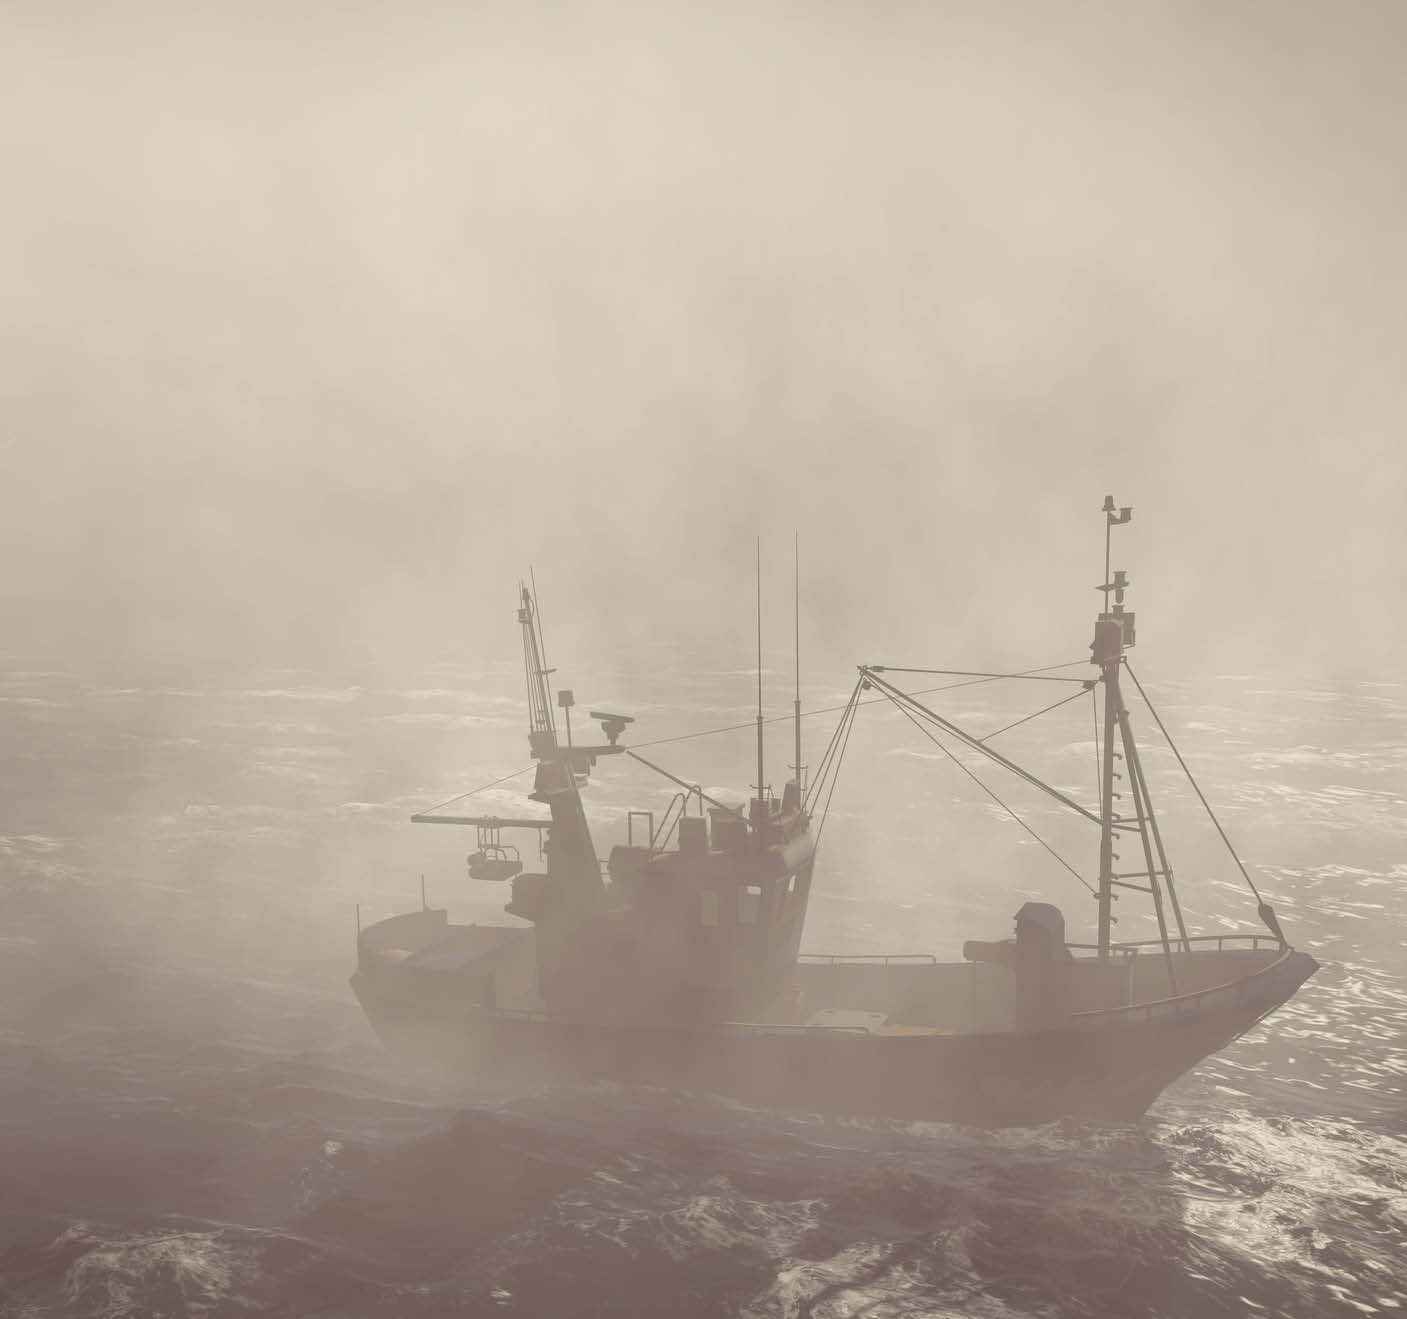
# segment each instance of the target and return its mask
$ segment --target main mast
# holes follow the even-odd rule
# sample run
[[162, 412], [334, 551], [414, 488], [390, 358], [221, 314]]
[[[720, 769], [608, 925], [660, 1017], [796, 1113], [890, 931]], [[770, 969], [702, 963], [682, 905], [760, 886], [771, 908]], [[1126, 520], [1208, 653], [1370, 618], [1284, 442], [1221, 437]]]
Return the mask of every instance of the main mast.
[[1106, 522], [1105, 568], [1103, 584], [1098, 589], [1104, 593], [1104, 607], [1097, 619], [1091, 661], [1100, 667], [1104, 692], [1103, 743], [1101, 765], [1101, 830], [1098, 895], [1098, 952], [1102, 959], [1110, 954], [1114, 874], [1115, 797], [1114, 779], [1115, 741], [1120, 709], [1119, 674], [1124, 646], [1133, 642], [1134, 615], [1125, 613], [1123, 603], [1126, 578], [1123, 569], [1111, 578], [1111, 536], [1113, 526], [1128, 524], [1132, 515], [1131, 507], [1116, 509], [1113, 496], [1108, 495], [1103, 506]]
[[[1091, 662], [1100, 667], [1104, 690], [1103, 741], [1101, 764], [1101, 832], [1098, 897], [1098, 953], [1102, 959], [1111, 955], [1114, 887], [1147, 892], [1152, 898], [1173, 992], [1178, 991], [1163, 903], [1163, 884], [1167, 889], [1183, 947], [1190, 946], [1172, 878], [1120, 684], [1125, 650], [1135, 644], [1135, 613], [1125, 610], [1126, 571], [1111, 569], [1111, 528], [1131, 522], [1132, 507], [1116, 507], [1112, 494], [1103, 501], [1106, 533], [1104, 582], [1098, 587], [1106, 599], [1097, 620]], [[1116, 873], [1116, 834], [1134, 832], [1138, 834], [1145, 870]], [[1115, 810], [1115, 801], [1124, 795], [1114, 787], [1116, 779], [1132, 791], [1133, 812], [1130, 818]], [[1115, 771], [1115, 759], [1123, 760], [1125, 773]], [[1116, 737], [1123, 751], [1115, 751]]]

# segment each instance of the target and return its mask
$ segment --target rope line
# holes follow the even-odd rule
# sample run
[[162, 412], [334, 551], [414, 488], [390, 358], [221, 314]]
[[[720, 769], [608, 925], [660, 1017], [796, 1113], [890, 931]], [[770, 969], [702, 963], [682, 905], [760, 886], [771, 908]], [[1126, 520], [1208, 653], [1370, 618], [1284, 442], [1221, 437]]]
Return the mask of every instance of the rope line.
[[1062, 856], [1049, 844], [1014, 810], [1004, 801], [942, 742], [910, 711], [896, 702], [896, 707], [936, 746], [974, 782], [1093, 895], [1097, 895], [1096, 889]]
[[[1006, 678], [1024, 677], [1089, 662], [1083, 659], [1012, 674], [995, 674], [973, 677], [968, 680], [915, 691], [912, 695], [928, 695], [996, 681]], [[756, 718], [745, 722], [632, 744], [638, 750], [741, 730], [756, 730]], [[458, 795], [425, 810], [422, 814], [430, 814], [519, 777], [533, 769], [533, 764]], [[846, 711], [854, 703], [861, 705], [879, 704], [886, 698], [855, 702], [856, 692], [844, 704], [801, 712], [804, 718]], [[765, 724], [793, 722], [794, 714], [764, 719]], [[832, 736], [832, 746], [843, 724], [843, 719]], [[958, 673], [962, 671], [931, 670], [935, 673], [944, 672]], [[808, 794], [808, 800], [816, 799]]]
[[429, 808], [420, 814], [431, 814], [455, 803], [521, 776], [535, 768], [535, 763], [526, 767], [456, 796], [438, 805]]
[[1093, 823], [1101, 823], [1100, 818], [1064, 793], [1048, 784], [961, 728], [914, 699], [912, 695], [870, 672], [870, 680], [896, 704], [902, 703], [902, 708], [914, 710], [924, 718], [972, 749], [992, 760]]
[[[744, 730], [756, 730], [756, 718], [745, 722], [633, 744], [638, 749], [661, 745], [729, 732]], [[984, 685], [1001, 679], [1025, 676], [1024, 674], [997, 674], [914, 691], [911, 695], [924, 695], [940, 693], [976, 685]], [[801, 712], [804, 718], [840, 712], [847, 708], [849, 701], [845, 704]], [[764, 724], [792, 722], [794, 714], [765, 719]], [[1046, 666], [1047, 669], [1070, 667], [1076, 664], [1087, 664], [1088, 660], [1079, 660], [1060, 665]], [[861, 705], [879, 704], [882, 697], [867, 701], [860, 701]], [[1033, 675], [1044, 670], [1028, 670]]]
[[840, 737], [849, 712], [854, 703], [855, 693], [852, 691], [852, 698], [843, 709], [847, 712], [837, 724], [821, 758], [806, 794], [804, 805], [808, 813], [819, 799], [820, 788], [825, 783], [837, 742]]
[[918, 674], [977, 677], [989, 680], [1018, 679], [1069, 683], [1086, 681], [1078, 678], [1044, 676], [1053, 670], [1072, 667], [1078, 664], [1087, 664], [1088, 660], [1078, 660], [1060, 664], [1011, 673], [995, 673], [983, 671], [969, 671], [882, 665], [871, 666], [871, 671]]
[[985, 743], [997, 736], [1005, 733], [1042, 715], [1050, 712], [1081, 697], [1084, 693], [1084, 690], [1072, 694], [988, 734], [978, 740]]
[[1266, 905], [1256, 886], [1200, 787], [1138, 679], [1125, 658], [1124, 666], [1149, 711], [1213, 824], [1255, 898], [1261, 906]]
[[[848, 717], [842, 721], [846, 727], [844, 738], [834, 759], [834, 765], [826, 800], [819, 819], [813, 844], [813, 857], [818, 848], [828, 816], [831, 802], [838, 779], [840, 770], [855, 721], [855, 715], [861, 703], [855, 698], [851, 703]], [[857, 682], [856, 698], [863, 684]]]
[[847, 720], [853, 717], [853, 710], [857, 708], [858, 698], [862, 688], [862, 681], [858, 678], [849, 700], [844, 708], [845, 712], [833, 731], [830, 739], [805, 798], [804, 806], [809, 815], [820, 798], [820, 794], [832, 769], [837, 748], [842, 737]]

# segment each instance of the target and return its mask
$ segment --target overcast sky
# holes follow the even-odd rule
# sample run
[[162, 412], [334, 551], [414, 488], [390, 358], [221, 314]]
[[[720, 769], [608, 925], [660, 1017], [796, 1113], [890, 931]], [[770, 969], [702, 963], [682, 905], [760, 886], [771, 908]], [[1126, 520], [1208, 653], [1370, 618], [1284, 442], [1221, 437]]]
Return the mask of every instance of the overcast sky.
[[0, 594], [10, 626], [4, 649], [165, 676], [255, 662], [414, 669], [431, 656], [511, 653], [515, 581], [533, 563], [559, 630], [590, 655], [651, 635], [748, 643], [754, 537], [763, 535], [768, 603], [788, 631], [791, 536], [802, 536], [807, 645], [819, 665], [869, 660], [1041, 664], [1083, 654], [1097, 602], [1105, 493], [1138, 510], [1116, 556], [1133, 579], [1144, 670], [1221, 671], [1230, 663], [1399, 678], [1404, 657], [1407, 152], [1403, 152], [1407, 6], [1394, 3], [1043, 3], [733, 5], [29, 4], [0, 2], [0, 134], [5, 162], [0, 224]]

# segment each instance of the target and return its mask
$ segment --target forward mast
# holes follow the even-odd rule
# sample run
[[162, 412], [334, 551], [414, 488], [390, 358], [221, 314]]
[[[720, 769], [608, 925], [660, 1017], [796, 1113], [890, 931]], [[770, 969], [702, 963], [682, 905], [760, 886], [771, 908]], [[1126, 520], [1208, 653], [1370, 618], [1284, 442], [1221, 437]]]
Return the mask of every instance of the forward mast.
[[[1190, 947], [1184, 921], [1121, 688], [1121, 673], [1125, 665], [1125, 651], [1135, 644], [1135, 614], [1125, 608], [1125, 594], [1129, 586], [1125, 570], [1112, 570], [1112, 530], [1132, 521], [1131, 506], [1116, 507], [1112, 494], [1104, 500], [1105, 537], [1104, 580], [1096, 589], [1104, 595], [1104, 606], [1096, 621], [1091, 660], [1100, 670], [1100, 683], [1104, 689], [1100, 789], [1101, 796], [1098, 901], [1098, 955], [1105, 960], [1111, 955], [1115, 887], [1150, 894], [1175, 993], [1176, 983], [1163, 896], [1164, 885], [1177, 926], [1179, 944]], [[1114, 868], [1121, 857], [1116, 845], [1136, 833], [1144, 869], [1123, 871]], [[1126, 796], [1116, 782], [1131, 793], [1132, 814], [1120, 805]], [[1124, 773], [1115, 768], [1119, 760], [1124, 764]]]

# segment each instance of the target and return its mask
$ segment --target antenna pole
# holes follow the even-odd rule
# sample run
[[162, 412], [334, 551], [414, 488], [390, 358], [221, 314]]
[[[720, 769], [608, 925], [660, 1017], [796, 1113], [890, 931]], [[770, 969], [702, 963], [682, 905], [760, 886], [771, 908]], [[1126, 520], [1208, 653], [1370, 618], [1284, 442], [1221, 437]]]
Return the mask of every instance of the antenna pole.
[[799, 625], [799, 533], [794, 533], [794, 610], [795, 632], [794, 644], [795, 662], [794, 733], [795, 777], [799, 794], [804, 794], [802, 750]]
[[1104, 611], [1107, 612], [1110, 608], [1110, 603], [1108, 589], [1111, 578], [1111, 545], [1112, 527], [1115, 523], [1109, 506], [1112, 502], [1112, 497], [1107, 497], [1105, 510], [1106, 516], [1106, 542], [1105, 569], [1103, 581], [1105, 587], [1104, 598]]
[[757, 706], [756, 725], [757, 747], [757, 794], [760, 803], [764, 801], [764, 752], [762, 682], [762, 636], [760, 535], [757, 540], [756, 563], [756, 615], [757, 637]]

